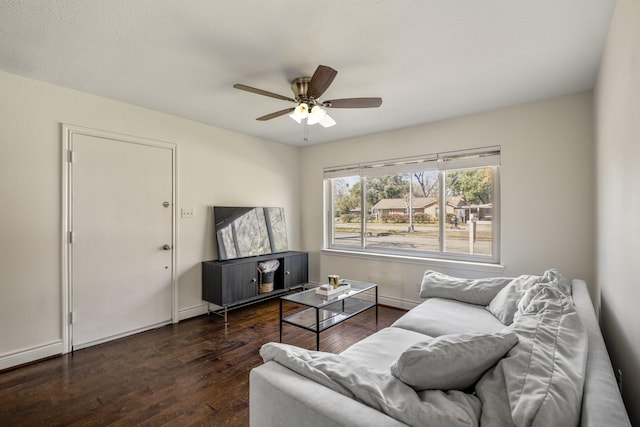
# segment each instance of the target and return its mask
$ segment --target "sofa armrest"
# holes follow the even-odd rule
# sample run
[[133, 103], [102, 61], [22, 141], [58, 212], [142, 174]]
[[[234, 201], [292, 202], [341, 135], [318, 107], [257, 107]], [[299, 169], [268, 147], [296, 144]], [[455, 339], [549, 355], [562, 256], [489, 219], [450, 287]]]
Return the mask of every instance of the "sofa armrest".
[[250, 375], [250, 427], [296, 427], [300, 426], [311, 427], [368, 427], [372, 426], [391, 427], [398, 427], [406, 425], [376, 410], [304, 377], [273, 361], [270, 361], [251, 370]]
[[582, 404], [581, 421], [581, 427], [598, 426], [631, 426], [626, 410], [619, 391], [610, 360], [595, 313], [593, 305], [585, 282], [581, 280], [574, 280], [572, 292], [575, 306], [588, 333], [588, 355]]

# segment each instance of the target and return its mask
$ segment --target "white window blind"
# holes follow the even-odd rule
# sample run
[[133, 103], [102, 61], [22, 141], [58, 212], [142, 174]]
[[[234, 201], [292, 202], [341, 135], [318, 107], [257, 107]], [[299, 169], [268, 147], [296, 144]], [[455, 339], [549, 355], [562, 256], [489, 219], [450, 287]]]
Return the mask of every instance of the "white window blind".
[[352, 176], [374, 176], [430, 170], [447, 170], [500, 165], [500, 146], [441, 153], [405, 158], [330, 167], [324, 169], [324, 179], [331, 179]]

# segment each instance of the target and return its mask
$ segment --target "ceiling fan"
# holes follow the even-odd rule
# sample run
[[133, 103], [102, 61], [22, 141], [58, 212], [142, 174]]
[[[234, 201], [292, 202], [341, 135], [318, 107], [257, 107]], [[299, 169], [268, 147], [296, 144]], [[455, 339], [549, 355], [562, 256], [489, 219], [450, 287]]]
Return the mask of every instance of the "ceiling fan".
[[325, 108], [377, 108], [382, 104], [382, 98], [346, 98], [322, 101], [319, 99], [329, 86], [337, 75], [337, 71], [327, 66], [319, 65], [315, 71], [312, 77], [298, 77], [292, 81], [291, 88], [294, 94], [294, 98], [240, 84], [234, 84], [234, 88], [265, 96], [292, 102], [297, 105], [292, 107], [259, 117], [255, 120], [266, 121], [287, 114], [298, 123], [307, 118], [306, 124], [312, 125], [318, 123], [324, 127], [329, 127], [337, 124], [326, 112]]

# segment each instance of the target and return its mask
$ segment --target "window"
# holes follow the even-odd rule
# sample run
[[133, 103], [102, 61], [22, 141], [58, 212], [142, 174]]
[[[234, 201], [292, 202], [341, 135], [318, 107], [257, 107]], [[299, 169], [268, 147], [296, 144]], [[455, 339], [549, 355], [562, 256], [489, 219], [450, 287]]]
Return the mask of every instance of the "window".
[[500, 147], [492, 147], [479, 150], [437, 154], [411, 158], [329, 168], [324, 171], [327, 209], [326, 248], [351, 251], [487, 262], [498, 262], [499, 213], [499, 181]]

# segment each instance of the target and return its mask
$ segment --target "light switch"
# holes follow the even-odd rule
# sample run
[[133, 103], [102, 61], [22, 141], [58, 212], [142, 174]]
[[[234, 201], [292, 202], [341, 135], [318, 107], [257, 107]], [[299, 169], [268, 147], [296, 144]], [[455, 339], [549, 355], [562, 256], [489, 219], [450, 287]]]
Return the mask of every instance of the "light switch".
[[193, 208], [182, 208], [181, 211], [181, 218], [195, 218], [195, 209]]

